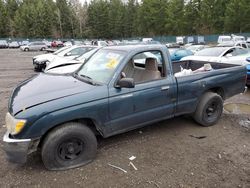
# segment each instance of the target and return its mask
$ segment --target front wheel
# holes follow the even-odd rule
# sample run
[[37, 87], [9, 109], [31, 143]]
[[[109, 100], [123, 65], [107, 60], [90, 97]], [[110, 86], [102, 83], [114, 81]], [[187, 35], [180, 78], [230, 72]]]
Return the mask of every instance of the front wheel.
[[25, 48], [24, 51], [27, 51], [25, 52], [29, 51], [29, 48]]
[[223, 111], [223, 101], [221, 97], [221, 96], [216, 93], [210, 92], [208, 92], [204, 94], [201, 99], [193, 116], [194, 120], [198, 123], [203, 126], [211, 126], [217, 123]]
[[85, 125], [80, 123], [72, 122], [71, 123], [67, 123], [60, 126], [56, 128], [49, 133], [45, 139], [42, 145], [42, 151], [41, 153], [43, 162], [46, 168], [50, 170], [64, 170], [73, 168], [81, 166], [86, 164], [90, 162], [95, 158], [97, 149], [97, 141], [95, 136], [92, 130]]

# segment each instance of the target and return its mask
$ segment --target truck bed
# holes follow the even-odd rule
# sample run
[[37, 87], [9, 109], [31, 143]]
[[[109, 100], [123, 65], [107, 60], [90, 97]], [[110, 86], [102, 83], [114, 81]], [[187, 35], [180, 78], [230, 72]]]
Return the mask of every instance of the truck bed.
[[181, 71], [180, 66], [185, 69], [191, 69], [193, 71], [202, 67], [204, 66], [202, 65], [209, 63], [212, 67], [214, 70], [227, 68], [238, 67], [241, 65], [230, 64], [220, 63], [213, 62], [199, 61], [195, 61], [189, 60], [187, 61], [181, 61], [172, 63], [173, 73], [176, 73]]
[[224, 100], [234, 95], [239, 93], [239, 91], [244, 91], [245, 85], [246, 74], [246, 70], [245, 66], [230, 64], [218, 63], [214, 63], [202, 61], [181, 61], [172, 64], [173, 74], [181, 71], [180, 65], [185, 69], [190, 69], [195, 70], [202, 67], [205, 63], [210, 63], [213, 69], [210, 71], [195, 73], [191, 75], [179, 77], [175, 77], [177, 85], [177, 89], [178, 95], [176, 105], [176, 115], [184, 114], [187, 113], [191, 113], [195, 110], [194, 106], [196, 106], [199, 101], [199, 97], [205, 92], [210, 90], [216, 92], [220, 94]]

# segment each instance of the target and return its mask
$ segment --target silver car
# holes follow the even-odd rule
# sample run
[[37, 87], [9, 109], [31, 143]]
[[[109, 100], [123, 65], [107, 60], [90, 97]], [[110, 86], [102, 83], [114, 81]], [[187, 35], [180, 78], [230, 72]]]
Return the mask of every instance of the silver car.
[[30, 42], [29, 44], [21, 46], [20, 49], [24, 51], [37, 51], [41, 50], [42, 51], [46, 49], [47, 47], [47, 45], [43, 42]]

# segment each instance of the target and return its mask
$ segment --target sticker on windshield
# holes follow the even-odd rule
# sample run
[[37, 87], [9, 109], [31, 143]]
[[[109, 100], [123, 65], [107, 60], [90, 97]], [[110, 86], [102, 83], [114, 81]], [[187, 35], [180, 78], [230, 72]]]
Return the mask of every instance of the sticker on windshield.
[[118, 63], [119, 62], [115, 59], [113, 58], [111, 59], [110, 59], [106, 65], [106, 67], [110, 68], [111, 69], [117, 68], [116, 67]]
[[106, 54], [106, 58], [113, 59], [118, 59], [120, 56], [120, 54], [110, 52]]

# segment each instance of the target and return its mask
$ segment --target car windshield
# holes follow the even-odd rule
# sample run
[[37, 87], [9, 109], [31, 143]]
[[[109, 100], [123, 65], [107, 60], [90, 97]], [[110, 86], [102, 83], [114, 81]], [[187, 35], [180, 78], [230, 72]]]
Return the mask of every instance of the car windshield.
[[53, 54], [57, 55], [61, 52], [69, 48], [69, 46], [65, 46], [67, 47], [63, 47], [54, 52]]
[[77, 75], [82, 78], [87, 78], [96, 82], [107, 84], [110, 79], [114, 73], [116, 68], [124, 57], [124, 52], [120, 51], [101, 49], [92, 56], [80, 69], [76, 74]]
[[217, 57], [221, 55], [226, 49], [227, 48], [221, 48], [217, 47], [219, 48], [207, 48], [199, 51], [194, 55], [197, 56], [210, 56]]
[[99, 48], [95, 48], [85, 53], [79, 57], [76, 58], [76, 60], [81, 61], [83, 61], [89, 58], [97, 51], [98, 51]]

